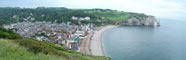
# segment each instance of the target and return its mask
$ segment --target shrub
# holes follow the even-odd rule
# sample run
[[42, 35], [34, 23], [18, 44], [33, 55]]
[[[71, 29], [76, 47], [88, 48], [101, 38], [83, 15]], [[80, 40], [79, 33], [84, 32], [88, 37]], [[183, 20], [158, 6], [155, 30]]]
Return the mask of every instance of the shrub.
[[11, 39], [18, 39], [22, 38], [20, 35], [12, 31], [14, 30], [10, 29], [6, 29], [2, 27], [0, 27], [0, 38]]
[[23, 46], [27, 48], [28, 50], [28, 51], [32, 52], [36, 54], [42, 52], [45, 54], [52, 54], [62, 56], [66, 56], [64, 57], [69, 58], [68, 54], [67, 54], [63, 52], [60, 52], [63, 50], [59, 50], [64, 48], [62, 48], [58, 49], [54, 47], [54, 44], [42, 41], [38, 41], [34, 39], [30, 38], [22, 38], [24, 39], [19, 39], [15, 40], [13, 40], [21, 46]]

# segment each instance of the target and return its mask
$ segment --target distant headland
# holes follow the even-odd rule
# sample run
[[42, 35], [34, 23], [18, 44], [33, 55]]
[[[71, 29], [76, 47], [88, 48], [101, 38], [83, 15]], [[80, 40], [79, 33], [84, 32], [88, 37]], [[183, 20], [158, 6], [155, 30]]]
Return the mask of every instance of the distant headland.
[[149, 26], [160, 26], [160, 21], [155, 18], [155, 16], [147, 15], [149, 16], [137, 17], [133, 17], [129, 19], [119, 21], [115, 24], [120, 25], [136, 25]]

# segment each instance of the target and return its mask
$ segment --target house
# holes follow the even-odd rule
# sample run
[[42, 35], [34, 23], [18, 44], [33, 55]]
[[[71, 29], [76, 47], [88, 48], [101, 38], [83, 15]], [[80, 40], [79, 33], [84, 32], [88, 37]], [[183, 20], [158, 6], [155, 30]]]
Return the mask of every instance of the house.
[[31, 18], [31, 21], [34, 21], [35, 19], [36, 18]]
[[73, 35], [78, 36], [79, 36], [80, 40], [81, 39], [85, 38], [85, 32], [83, 31], [75, 31], [77, 32]]
[[86, 20], [90, 20], [90, 17], [87, 16], [83, 19]]
[[89, 16], [83, 17], [78, 17], [72, 16], [71, 19], [74, 20], [80, 20], [81, 21], [86, 20], [90, 20], [90, 17]]
[[77, 44], [79, 47], [81, 43], [82, 42], [78, 36], [75, 36], [74, 41], [78, 43]]
[[77, 42], [73, 42], [72, 44], [71, 42], [71, 49], [78, 50], [79, 50], [79, 48]]
[[78, 20], [80, 18], [73, 16], [70, 18], [73, 20]]
[[65, 45], [66, 43], [65, 39], [60, 38], [62, 39], [57, 39], [57, 43], [60, 44], [61, 44]]
[[18, 16], [17, 15], [13, 15], [13, 18], [17, 18]]
[[82, 36], [86, 35], [85, 34], [85, 32], [83, 31], [75, 31], [77, 32], [73, 35]]
[[8, 29], [11, 28], [12, 28], [12, 27], [8, 25], [4, 25], [4, 28]]
[[30, 13], [31, 16], [33, 16], [33, 13]]
[[44, 36], [39, 36], [35, 38], [39, 41], [41, 41], [45, 40], [45, 37]]
[[36, 37], [37, 40], [41, 41], [43, 40], [39, 37]]
[[79, 20], [82, 21], [85, 19], [82, 17], [80, 17]]
[[[72, 46], [71, 44], [77, 44], [75, 45], [80, 46], [81, 42], [80, 38], [78, 38], [80, 37], [76, 35], [72, 35], [68, 38], [67, 42], [66, 46], [67, 44], [67, 48], [68, 46], [71, 50]], [[73, 48], [75, 47], [74, 45]]]
[[57, 38], [55, 37], [49, 37], [50, 42], [55, 42]]
[[23, 20], [27, 21], [28, 19], [27, 18], [23, 18]]
[[74, 40], [67, 39], [66, 42], [65, 46], [71, 49], [71, 43], [74, 43]]

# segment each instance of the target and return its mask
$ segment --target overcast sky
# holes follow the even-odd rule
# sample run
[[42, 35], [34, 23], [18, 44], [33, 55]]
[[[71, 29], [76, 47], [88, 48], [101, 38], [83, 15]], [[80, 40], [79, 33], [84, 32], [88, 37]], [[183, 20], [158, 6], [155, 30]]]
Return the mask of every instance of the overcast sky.
[[30, 8], [39, 7], [59, 7], [76, 8], [89, 8], [87, 9], [96, 8], [111, 9], [123, 11], [133, 12], [144, 13], [148, 15], [153, 15], [159, 18], [163, 18], [176, 19], [186, 20], [186, 19], [184, 19], [186, 15], [186, 0], [3, 0], [5, 1], [0, 1], [0, 7], [32, 7]]

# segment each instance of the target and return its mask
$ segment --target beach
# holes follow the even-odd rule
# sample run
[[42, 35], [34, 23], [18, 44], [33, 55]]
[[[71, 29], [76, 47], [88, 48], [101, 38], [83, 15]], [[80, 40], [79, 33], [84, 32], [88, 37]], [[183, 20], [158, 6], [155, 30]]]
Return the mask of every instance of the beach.
[[89, 50], [91, 55], [98, 56], [105, 56], [104, 50], [102, 42], [102, 36], [104, 32], [105, 31], [111, 28], [118, 27], [114, 25], [105, 25], [107, 26], [98, 27], [94, 33], [91, 39], [90, 38], [90, 43]]

